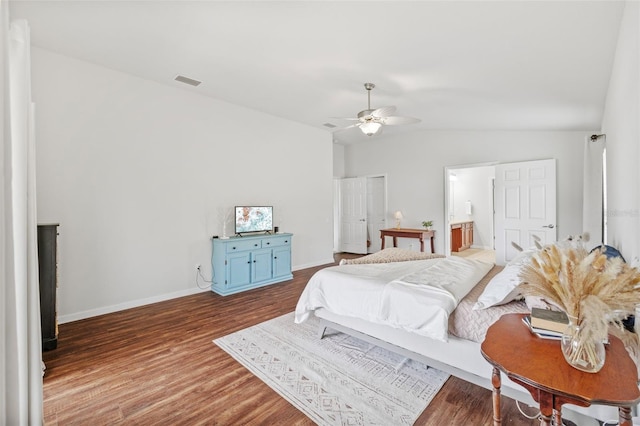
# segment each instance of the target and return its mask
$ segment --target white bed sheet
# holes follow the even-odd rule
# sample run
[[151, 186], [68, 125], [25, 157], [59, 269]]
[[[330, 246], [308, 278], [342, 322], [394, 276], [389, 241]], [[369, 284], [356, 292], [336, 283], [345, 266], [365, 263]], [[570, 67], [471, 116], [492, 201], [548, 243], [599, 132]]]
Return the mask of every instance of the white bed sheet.
[[324, 308], [338, 315], [359, 318], [373, 323], [386, 325], [445, 342], [448, 341], [448, 321], [449, 315], [463, 298], [482, 278], [494, 266], [492, 264], [466, 258], [448, 257], [434, 259], [392, 263], [360, 265], [345, 265], [326, 268], [317, 272], [310, 280], [300, 298], [296, 309], [295, 322], [300, 323], [307, 319], [314, 310]]

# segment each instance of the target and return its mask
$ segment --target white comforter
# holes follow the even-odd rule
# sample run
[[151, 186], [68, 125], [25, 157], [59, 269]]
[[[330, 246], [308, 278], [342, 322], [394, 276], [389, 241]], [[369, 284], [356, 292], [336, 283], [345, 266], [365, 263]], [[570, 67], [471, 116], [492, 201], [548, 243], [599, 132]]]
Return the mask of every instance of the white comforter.
[[448, 338], [448, 317], [462, 299], [482, 278], [492, 268], [493, 264], [457, 257], [391, 263], [358, 265], [345, 265], [326, 268], [317, 272], [309, 281], [298, 302], [295, 313], [295, 323], [304, 322], [315, 309], [324, 308], [336, 314], [364, 319], [376, 323], [384, 324], [446, 342]]

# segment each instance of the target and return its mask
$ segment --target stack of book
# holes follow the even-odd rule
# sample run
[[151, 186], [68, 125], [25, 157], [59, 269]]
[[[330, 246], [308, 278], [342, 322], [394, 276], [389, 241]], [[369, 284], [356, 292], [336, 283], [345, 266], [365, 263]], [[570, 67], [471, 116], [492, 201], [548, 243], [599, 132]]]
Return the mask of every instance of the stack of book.
[[531, 314], [523, 317], [523, 321], [532, 333], [542, 338], [560, 340], [563, 333], [567, 328], [569, 321], [565, 312], [536, 308], [531, 308]]

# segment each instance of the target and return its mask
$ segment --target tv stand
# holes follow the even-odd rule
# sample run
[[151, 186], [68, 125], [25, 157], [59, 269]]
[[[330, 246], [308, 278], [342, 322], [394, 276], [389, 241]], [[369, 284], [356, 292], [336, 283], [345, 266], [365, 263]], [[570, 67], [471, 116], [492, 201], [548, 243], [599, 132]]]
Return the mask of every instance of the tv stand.
[[225, 239], [213, 238], [213, 253], [212, 257], [213, 279], [211, 290], [216, 293], [224, 296], [288, 280], [293, 278], [291, 267], [291, 252], [292, 234], [284, 233], [273, 235], [262, 234], [256, 235], [236, 236]]

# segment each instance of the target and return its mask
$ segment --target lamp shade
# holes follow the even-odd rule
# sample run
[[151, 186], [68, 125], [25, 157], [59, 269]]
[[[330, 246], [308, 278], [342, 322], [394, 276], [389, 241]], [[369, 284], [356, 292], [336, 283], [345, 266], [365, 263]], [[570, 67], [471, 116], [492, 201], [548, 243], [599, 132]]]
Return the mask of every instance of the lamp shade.
[[403, 217], [402, 213], [400, 212], [402, 211], [396, 211], [394, 214], [394, 218], [397, 219], [402, 219]]
[[370, 136], [371, 136], [377, 133], [380, 129], [382, 125], [380, 123], [372, 122], [367, 122], [360, 125], [361, 132], [362, 131], [365, 135]]

